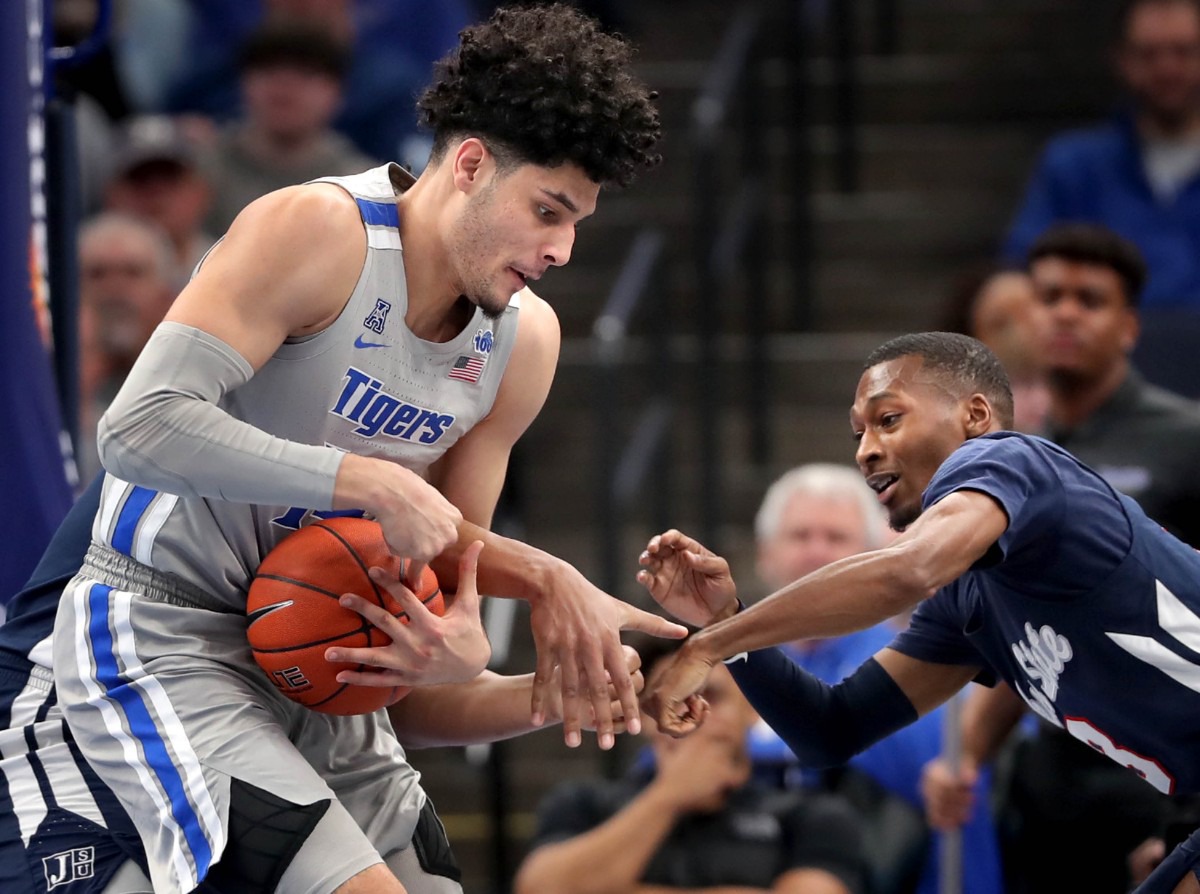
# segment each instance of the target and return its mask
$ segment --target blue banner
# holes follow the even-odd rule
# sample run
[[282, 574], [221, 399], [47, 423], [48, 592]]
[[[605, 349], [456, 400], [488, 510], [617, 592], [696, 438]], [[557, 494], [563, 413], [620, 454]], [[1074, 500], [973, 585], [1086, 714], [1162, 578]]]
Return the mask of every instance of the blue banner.
[[45, 174], [44, 159], [43, 84], [44, 52], [41, 2], [0, 2], [0, 125], [0, 180], [5, 198], [0, 208], [0, 410], [7, 422], [0, 444], [0, 494], [8, 501], [0, 514], [0, 604], [6, 602], [24, 583], [73, 500], [65, 465], [61, 419], [48, 351], [49, 323], [46, 310], [43, 178]]

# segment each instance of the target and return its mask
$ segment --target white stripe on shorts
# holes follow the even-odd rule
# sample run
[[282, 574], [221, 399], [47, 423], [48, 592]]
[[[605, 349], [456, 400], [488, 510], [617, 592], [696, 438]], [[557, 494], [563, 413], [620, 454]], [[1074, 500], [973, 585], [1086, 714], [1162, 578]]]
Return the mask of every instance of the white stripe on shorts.
[[151, 554], [155, 539], [178, 501], [177, 495], [160, 493], [155, 498], [148, 510], [144, 513], [134, 538], [133, 551], [133, 558], [146, 565], [151, 565]]
[[184, 731], [184, 727], [160, 682], [153, 674], [147, 673], [135, 651], [135, 637], [130, 618], [132, 593], [114, 590], [114, 622], [117, 652], [122, 662], [122, 674], [129, 681], [129, 685], [150, 700], [158, 716], [159, 730], [169, 740], [190, 798], [197, 807], [215, 862], [223, 852], [225, 841], [225, 831], [204, 777], [201, 763]]
[[[87, 599], [94, 582], [84, 581], [74, 587], [70, 595], [74, 606], [76, 626], [75, 632], [77, 673], [88, 694], [87, 704], [98, 710], [110, 735], [120, 744], [125, 763], [132, 768], [142, 786], [155, 805], [159, 821], [170, 831], [176, 842], [182, 842], [186, 840], [162, 794], [141, 758], [135, 742], [124, 729], [116, 703], [108, 698], [93, 675], [88, 624], [88, 608]], [[190, 891], [198, 885], [199, 880], [184, 852], [178, 846], [172, 849], [171, 861], [180, 890]]]
[[38, 780], [33, 770], [27, 754], [0, 760], [0, 768], [5, 776], [24, 845], [28, 847], [32, 836], [46, 816], [48, 811]]

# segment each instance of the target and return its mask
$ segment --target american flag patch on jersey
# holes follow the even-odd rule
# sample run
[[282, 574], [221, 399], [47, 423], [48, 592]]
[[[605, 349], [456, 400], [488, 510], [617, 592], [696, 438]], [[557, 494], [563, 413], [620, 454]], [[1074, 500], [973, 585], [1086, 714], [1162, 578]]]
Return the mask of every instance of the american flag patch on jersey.
[[472, 383], [477, 383], [486, 363], [486, 358], [478, 357], [459, 356], [448, 374], [449, 378], [455, 379]]

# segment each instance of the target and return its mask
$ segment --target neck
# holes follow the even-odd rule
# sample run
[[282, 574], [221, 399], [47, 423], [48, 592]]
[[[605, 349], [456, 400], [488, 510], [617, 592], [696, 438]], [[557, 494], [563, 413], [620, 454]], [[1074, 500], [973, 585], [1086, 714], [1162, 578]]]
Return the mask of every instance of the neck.
[[1056, 426], [1067, 429], [1075, 428], [1086, 420], [1104, 403], [1109, 399], [1129, 374], [1129, 361], [1123, 358], [1098, 377], [1091, 379], [1086, 379], [1066, 373], [1051, 371], [1048, 375], [1048, 384], [1051, 397], [1050, 418]]
[[1155, 139], [1177, 140], [1200, 134], [1200, 109], [1185, 114], [1176, 116], [1156, 115], [1146, 112], [1139, 115], [1137, 119], [1138, 130], [1144, 138]]
[[445, 223], [443, 212], [452, 197], [453, 184], [445, 182], [436, 169], [422, 174], [414, 184], [397, 198], [399, 212], [401, 240], [406, 260], [404, 264], [408, 303], [405, 320], [410, 330], [418, 337], [428, 341], [445, 341], [458, 333], [470, 312], [470, 305], [461, 298], [461, 289], [454, 280], [452, 260], [447, 251], [443, 231]]

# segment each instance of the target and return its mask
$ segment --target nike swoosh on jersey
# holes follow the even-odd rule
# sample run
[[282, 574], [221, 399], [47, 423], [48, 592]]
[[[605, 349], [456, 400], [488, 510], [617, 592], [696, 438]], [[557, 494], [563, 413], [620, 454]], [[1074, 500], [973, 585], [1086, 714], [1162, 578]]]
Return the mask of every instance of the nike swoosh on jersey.
[[389, 347], [389, 345], [382, 343], [376, 343], [364, 341], [364, 337], [360, 334], [356, 339], [353, 346], [360, 349], [365, 348], [374, 348]]

